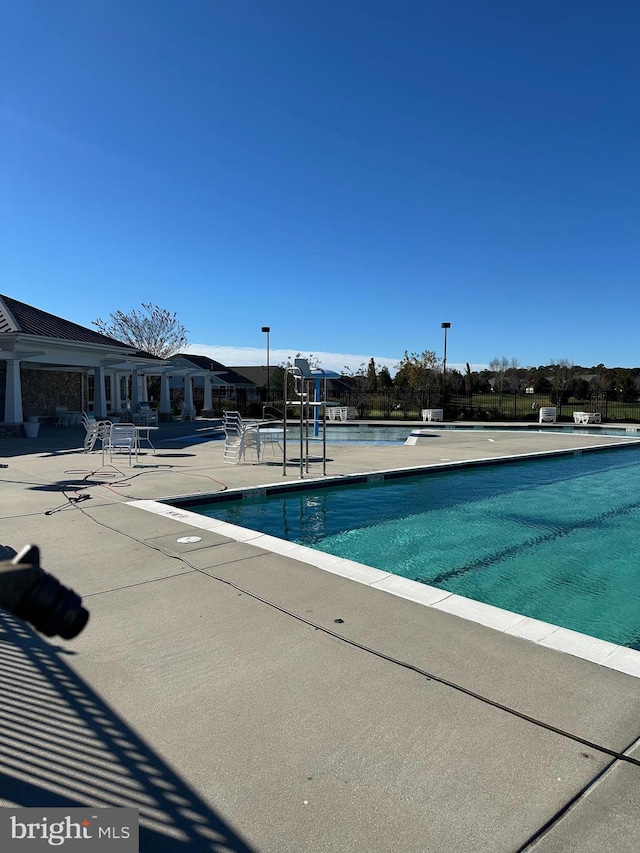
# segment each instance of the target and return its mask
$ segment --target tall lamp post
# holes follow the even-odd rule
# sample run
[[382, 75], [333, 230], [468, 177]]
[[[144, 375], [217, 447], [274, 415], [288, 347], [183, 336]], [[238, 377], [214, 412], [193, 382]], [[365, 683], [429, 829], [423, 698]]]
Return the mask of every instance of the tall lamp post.
[[270, 357], [270, 332], [271, 330], [269, 326], [263, 326], [261, 329], [262, 333], [266, 333], [266, 353], [267, 375], [267, 406], [270, 402], [270, 363], [269, 365]]
[[446, 377], [447, 344], [447, 331], [451, 326], [451, 322], [442, 322], [441, 327], [444, 331], [444, 345], [443, 368], [443, 385], [442, 389], [443, 407], [444, 409], [445, 401]]

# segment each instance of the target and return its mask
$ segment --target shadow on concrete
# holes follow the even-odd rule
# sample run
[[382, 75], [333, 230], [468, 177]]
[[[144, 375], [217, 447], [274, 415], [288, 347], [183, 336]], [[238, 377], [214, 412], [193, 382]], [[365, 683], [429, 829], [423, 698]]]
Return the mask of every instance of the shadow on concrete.
[[50, 492], [76, 492], [80, 490], [87, 489], [91, 486], [100, 485], [97, 482], [84, 480], [59, 480], [55, 482], [43, 484], [36, 484], [29, 486], [29, 490], [33, 491]]
[[[21, 436], [0, 438], [0, 458], [8, 458], [25, 455], [40, 455], [44, 457], [56, 457], [70, 455], [83, 455], [83, 447], [86, 431], [81, 425], [64, 428], [41, 424], [38, 437], [32, 439]], [[218, 427], [222, 421], [199, 419], [194, 423], [160, 423], [158, 432], [154, 434], [153, 444], [162, 446], [163, 442], [170, 442], [170, 447], [183, 444], [189, 446], [195, 444], [188, 438], [196, 433], [205, 433]]]
[[6, 804], [24, 807], [133, 807], [140, 811], [140, 849], [143, 853], [186, 850], [215, 852], [254, 853], [253, 849], [174, 772], [66, 663], [63, 656], [75, 654], [66, 648], [47, 643], [25, 623], [0, 609], [0, 798]]

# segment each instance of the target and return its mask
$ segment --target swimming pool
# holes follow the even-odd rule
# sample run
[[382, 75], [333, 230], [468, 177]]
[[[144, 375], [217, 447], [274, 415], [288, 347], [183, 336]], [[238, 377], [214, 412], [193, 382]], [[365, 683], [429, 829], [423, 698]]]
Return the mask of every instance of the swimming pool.
[[426, 474], [373, 483], [290, 492], [244, 501], [230, 501], [190, 507], [194, 512], [256, 530], [508, 610], [632, 648], [640, 650], [640, 559], [637, 555], [637, 532], [640, 522], [640, 450], [636, 447], [606, 452], [597, 452]]
[[[628, 437], [640, 437], [637, 427], [609, 427], [583, 428], [570, 425], [539, 426], [538, 424], [500, 425], [448, 424], [430, 423], [417, 426], [391, 426], [375, 424], [332, 425], [327, 426], [327, 443], [332, 444], [395, 445], [405, 444], [410, 435], [418, 430], [423, 429], [431, 433], [442, 431], [489, 431], [527, 433], [560, 433], [580, 435], [598, 435]], [[288, 440], [295, 441], [299, 436], [299, 430], [292, 429], [287, 432]], [[309, 440], [322, 442], [321, 429], [319, 438], [315, 440], [311, 434]]]
[[[434, 423], [418, 425], [390, 425], [354, 423], [349, 425], [327, 425], [327, 444], [380, 445], [404, 445], [413, 431], [424, 428], [432, 432], [444, 430], [451, 431], [497, 431], [501, 432], [540, 433], [558, 432], [580, 435], [598, 435], [640, 438], [640, 428], [634, 427], [595, 427], [587, 428], [575, 427], [569, 424], [540, 427], [536, 424], [506, 425], [494, 425], [463, 423], [457, 424], [446, 424]], [[221, 427], [202, 428], [192, 435], [180, 436], [163, 440], [167, 443], [207, 443], [211, 441], [224, 441], [225, 435]], [[310, 449], [322, 442], [322, 432], [320, 427], [319, 437], [313, 437], [313, 426], [309, 426]], [[291, 442], [299, 442], [299, 428], [289, 427], [286, 439]]]

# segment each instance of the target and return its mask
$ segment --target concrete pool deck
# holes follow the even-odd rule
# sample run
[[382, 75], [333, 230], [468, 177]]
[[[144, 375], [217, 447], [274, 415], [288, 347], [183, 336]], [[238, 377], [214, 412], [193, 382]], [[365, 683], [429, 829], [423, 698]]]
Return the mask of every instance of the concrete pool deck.
[[[79, 453], [82, 431], [45, 429], [38, 439], [1, 439], [3, 506], [1, 544], [18, 549], [29, 541], [41, 546], [43, 566], [81, 594], [92, 615], [86, 631], [72, 642], [47, 641], [10, 616], [2, 622], [3, 728], [0, 795], [6, 805], [127, 805], [141, 808], [141, 850], [249, 850], [264, 853], [431, 851], [636, 851], [640, 834], [640, 765], [624, 760], [623, 753], [640, 762], [640, 679], [325, 571], [289, 556], [141, 510], [130, 502], [283, 482], [278, 463], [223, 465], [221, 442], [193, 443], [188, 437], [206, 424], [162, 427], [156, 456], [147, 453], [130, 469], [123, 455], [102, 471], [100, 453]], [[562, 433], [498, 433], [446, 431], [429, 424], [435, 440], [429, 446], [330, 446], [327, 473], [336, 475], [616, 444], [620, 438]], [[196, 531], [200, 542], [177, 542]]]

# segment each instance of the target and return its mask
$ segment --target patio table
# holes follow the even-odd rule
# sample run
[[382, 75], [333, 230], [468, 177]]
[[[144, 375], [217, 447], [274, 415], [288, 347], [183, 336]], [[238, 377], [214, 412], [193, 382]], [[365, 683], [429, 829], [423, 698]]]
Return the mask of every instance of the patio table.
[[273, 448], [274, 443], [281, 449], [280, 441], [284, 435], [284, 428], [259, 428], [257, 432], [258, 434], [258, 461], [261, 461], [264, 454], [264, 448], [268, 443]]
[[160, 429], [156, 426], [142, 425], [135, 425], [136, 441], [136, 454], [141, 448], [141, 442], [146, 441], [153, 451], [153, 456], [157, 452], [150, 438], [150, 432]]

